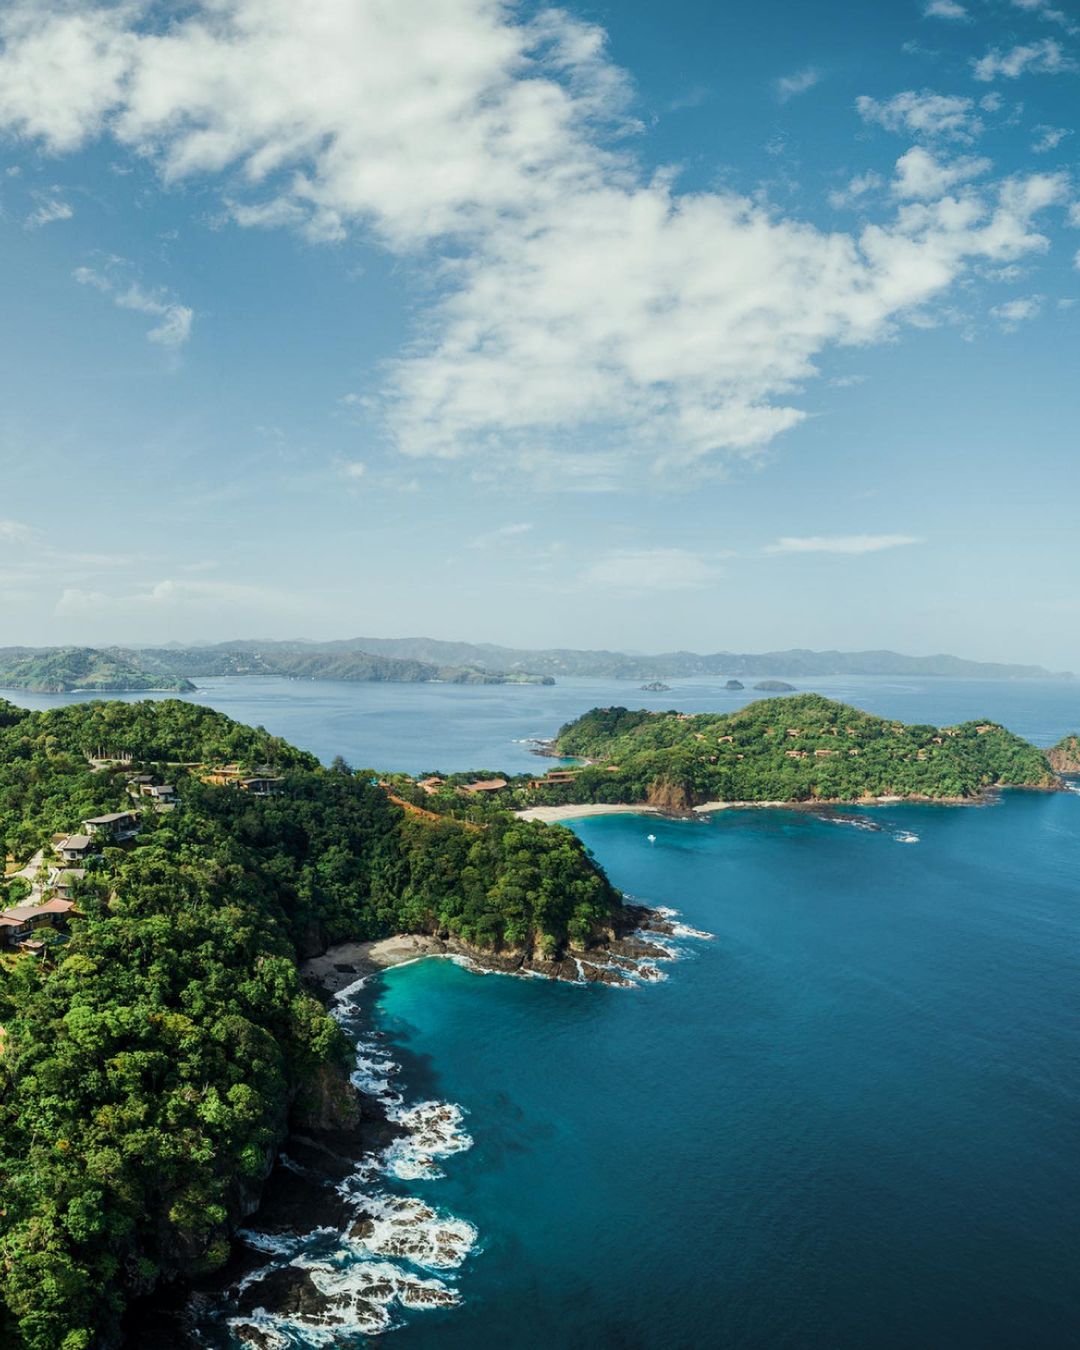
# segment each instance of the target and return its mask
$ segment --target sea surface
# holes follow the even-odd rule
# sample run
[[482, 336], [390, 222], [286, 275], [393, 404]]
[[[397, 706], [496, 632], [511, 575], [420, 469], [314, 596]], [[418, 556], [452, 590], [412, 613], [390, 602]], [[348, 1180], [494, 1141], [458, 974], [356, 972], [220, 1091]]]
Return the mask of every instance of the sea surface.
[[[105, 696], [129, 701], [150, 697], [178, 698], [211, 706], [242, 722], [262, 726], [319, 755], [327, 763], [339, 753], [354, 766], [416, 773], [490, 768], [522, 773], [538, 769], [529, 741], [553, 736], [560, 726], [593, 707], [615, 705], [696, 712], [731, 712], [754, 700], [776, 695], [755, 692], [748, 681], [745, 691], [726, 691], [723, 680], [671, 680], [669, 693], [645, 693], [636, 682], [590, 678], [560, 679], [554, 686], [473, 686], [292, 680], [275, 677], [224, 677], [199, 681], [195, 693], [149, 695], [140, 693]], [[992, 718], [1036, 743], [1049, 744], [1068, 731], [1080, 731], [1080, 679], [1012, 681], [833, 677], [794, 681], [799, 692], [817, 692], [881, 715], [913, 722], [947, 724], [974, 719]], [[39, 695], [0, 689], [0, 698], [39, 710], [103, 696], [96, 694]]]
[[[1080, 1342], [1080, 793], [1007, 793], [991, 806], [729, 811], [688, 823], [627, 815], [583, 820], [573, 826], [616, 882], [638, 901], [679, 910], [684, 923], [713, 937], [680, 936], [664, 981], [621, 990], [478, 974], [438, 959], [396, 969], [352, 993], [341, 1015], [360, 1043], [363, 1079], [388, 1078], [403, 1104], [450, 1102], [460, 1111], [429, 1152], [441, 1176], [399, 1154], [364, 1184], [409, 1206], [420, 1199], [448, 1236], [437, 1262], [388, 1257], [378, 1229], [367, 1254], [330, 1240], [293, 1258], [329, 1270], [341, 1288], [364, 1277], [437, 1281], [458, 1305], [424, 1310], [392, 1298], [381, 1311], [400, 1350], [552, 1350], [679, 1350], [702, 1347], [781, 1350], [1073, 1350]], [[535, 766], [523, 744], [598, 702], [696, 709], [734, 707], [748, 698], [705, 683], [676, 682], [664, 696], [605, 681], [565, 681], [551, 688], [335, 685], [220, 680], [193, 696], [329, 757], [394, 769]], [[805, 685], [892, 717], [942, 723], [986, 715], [1045, 745], [1080, 727], [1080, 683], [836, 680]], [[280, 1346], [369, 1344], [368, 1340], [279, 1328]]]

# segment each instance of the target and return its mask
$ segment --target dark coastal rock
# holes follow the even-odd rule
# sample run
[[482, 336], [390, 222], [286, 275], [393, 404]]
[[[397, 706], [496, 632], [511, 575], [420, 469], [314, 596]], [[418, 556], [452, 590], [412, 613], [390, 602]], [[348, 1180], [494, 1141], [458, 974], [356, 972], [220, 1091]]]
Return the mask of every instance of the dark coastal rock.
[[351, 1300], [327, 1295], [318, 1289], [307, 1270], [291, 1265], [268, 1270], [265, 1276], [248, 1284], [239, 1294], [237, 1306], [240, 1315], [249, 1315], [261, 1308], [272, 1309], [276, 1314], [302, 1318], [326, 1326], [343, 1323], [342, 1311], [351, 1306]]
[[742, 682], [737, 679], [730, 679], [726, 681], [724, 688], [729, 691], [742, 691], [745, 687]]

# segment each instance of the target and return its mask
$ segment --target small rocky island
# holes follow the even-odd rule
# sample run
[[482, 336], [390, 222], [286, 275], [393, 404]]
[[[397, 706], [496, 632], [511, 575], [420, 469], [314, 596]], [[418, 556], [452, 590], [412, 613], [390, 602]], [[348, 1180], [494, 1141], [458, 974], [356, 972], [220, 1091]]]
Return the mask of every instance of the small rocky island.
[[640, 687], [642, 692], [658, 693], [670, 691], [670, 686], [659, 680], [655, 680], [644, 684]]
[[742, 691], [745, 687], [743, 683], [737, 679], [732, 678], [726, 681], [724, 688], [729, 691]]
[[755, 691], [775, 693], [788, 693], [795, 692], [796, 687], [786, 681], [774, 679], [768, 679], [756, 683], [753, 687]]

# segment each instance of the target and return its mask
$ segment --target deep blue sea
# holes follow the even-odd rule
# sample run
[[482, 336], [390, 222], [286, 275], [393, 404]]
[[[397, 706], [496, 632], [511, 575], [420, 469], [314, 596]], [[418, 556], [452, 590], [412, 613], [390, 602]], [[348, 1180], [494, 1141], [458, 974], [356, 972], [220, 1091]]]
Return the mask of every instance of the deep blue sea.
[[[997, 804], [974, 807], [899, 806], [825, 814], [778, 810], [725, 812], [694, 823], [625, 816], [589, 819], [574, 826], [616, 883], [639, 901], [672, 907], [713, 940], [683, 939], [662, 983], [622, 991], [476, 974], [436, 959], [392, 971], [357, 993], [357, 1020], [380, 1031], [406, 1099], [458, 1103], [473, 1147], [440, 1159], [441, 1180], [389, 1178], [381, 1184], [473, 1225], [477, 1241], [457, 1268], [432, 1272], [462, 1297], [455, 1309], [393, 1312], [399, 1350], [761, 1348], [772, 1350], [1071, 1350], [1080, 1343], [1080, 795], [1007, 793]], [[569, 681], [549, 689], [355, 686], [215, 681], [204, 701], [283, 733], [326, 757], [339, 751], [355, 763], [411, 769], [535, 765], [518, 740], [544, 734], [597, 701], [702, 708], [737, 706], [741, 697], [689, 682], [656, 697], [604, 681]], [[812, 686], [890, 716], [941, 723], [987, 715], [1044, 744], [1080, 727], [1080, 683], [834, 680]]]

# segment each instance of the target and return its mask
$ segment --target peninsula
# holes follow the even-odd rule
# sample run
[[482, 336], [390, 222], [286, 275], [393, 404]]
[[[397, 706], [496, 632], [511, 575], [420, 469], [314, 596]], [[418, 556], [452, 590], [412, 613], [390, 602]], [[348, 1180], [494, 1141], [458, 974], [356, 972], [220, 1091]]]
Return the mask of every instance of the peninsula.
[[340, 760], [328, 768], [281, 739], [182, 700], [94, 702], [31, 713], [0, 701], [0, 855], [5, 859], [0, 937], [0, 1236], [0, 1344], [13, 1350], [64, 1350], [114, 1344], [124, 1305], [160, 1285], [213, 1271], [227, 1259], [234, 1227], [253, 1209], [289, 1124], [315, 1129], [363, 1114], [348, 1080], [349, 1052], [337, 1025], [301, 982], [297, 965], [333, 944], [414, 932], [483, 963], [557, 977], [586, 968], [599, 980], [646, 913], [626, 905], [571, 831], [518, 822], [506, 811], [481, 823], [408, 809], [367, 770], [353, 771]]
[[[801, 694], [758, 701], [730, 714], [659, 712], [612, 707], [595, 709], [561, 728], [552, 746], [552, 754], [579, 762], [540, 777], [492, 778], [473, 784], [465, 774], [430, 780], [422, 790], [450, 800], [455, 793], [495, 800], [538, 819], [567, 818], [569, 808], [647, 807], [676, 814], [731, 803], [789, 804], [887, 800], [972, 801], [990, 790], [1006, 787], [1048, 789], [1061, 786], [1056, 767], [1043, 751], [989, 719], [952, 726], [910, 725], [876, 716], [818, 695]], [[1066, 742], [1055, 753], [1061, 765], [1072, 762]]]
[[130, 655], [114, 650], [105, 651], [91, 648], [68, 647], [51, 649], [0, 648], [0, 688], [46, 693], [63, 693], [81, 690], [99, 692], [163, 691], [186, 692], [194, 690], [195, 686], [185, 677], [169, 671], [147, 671]]

